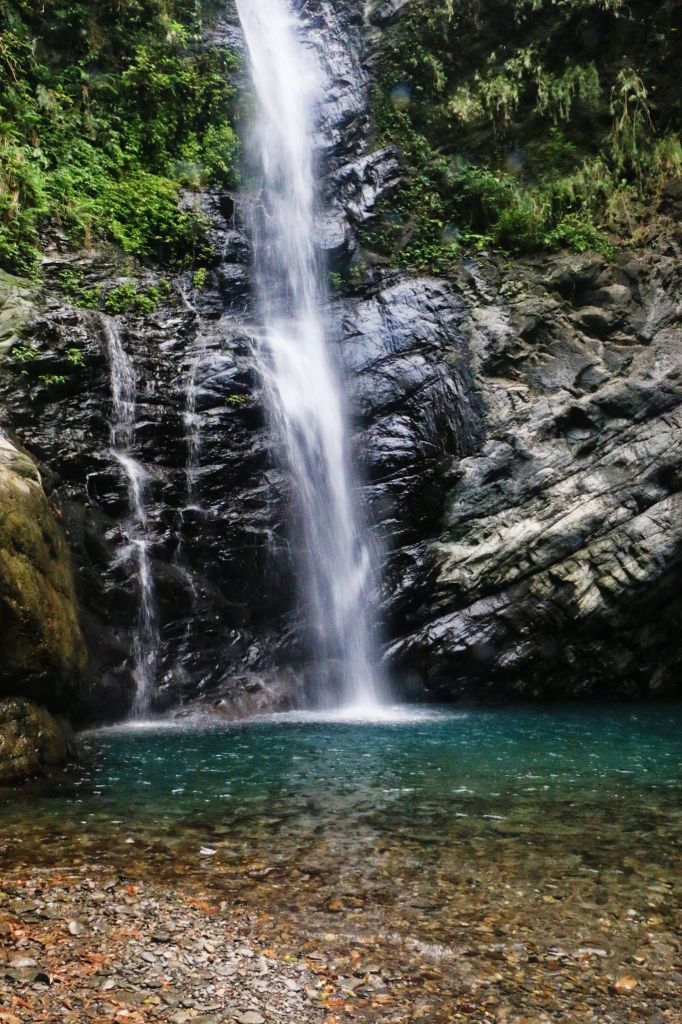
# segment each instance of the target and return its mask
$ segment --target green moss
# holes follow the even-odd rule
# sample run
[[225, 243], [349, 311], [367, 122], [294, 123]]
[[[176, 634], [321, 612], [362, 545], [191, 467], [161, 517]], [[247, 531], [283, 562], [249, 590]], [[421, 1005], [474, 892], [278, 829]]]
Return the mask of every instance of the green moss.
[[204, 221], [191, 210], [179, 209], [179, 189], [213, 182], [234, 183], [239, 148], [234, 130], [233, 87], [234, 56], [226, 50], [197, 47], [200, 31], [199, 6], [178, 0], [131, 0], [121, 5], [105, 0], [66, 4], [59, 0], [46, 0], [37, 6], [28, 0], [0, 0], [0, 20], [3, 30], [0, 52], [0, 266], [31, 275], [37, 272], [40, 236], [50, 222], [61, 226], [75, 248], [99, 238], [110, 238], [132, 255], [186, 266], [202, 249]]

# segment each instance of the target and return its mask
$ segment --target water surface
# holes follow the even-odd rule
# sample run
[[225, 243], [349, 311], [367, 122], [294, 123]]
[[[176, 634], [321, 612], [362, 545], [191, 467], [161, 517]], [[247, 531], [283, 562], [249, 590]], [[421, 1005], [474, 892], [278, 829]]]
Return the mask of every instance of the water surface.
[[[590, 1024], [626, 1020], [614, 982], [623, 974], [638, 981], [628, 1011], [644, 1022], [673, 1005], [680, 980], [680, 855], [682, 851], [682, 706], [674, 704], [639, 707], [427, 711], [370, 722], [292, 715], [239, 724], [158, 725], [93, 732], [82, 738], [88, 761], [66, 787], [14, 795], [0, 804], [0, 868], [16, 877], [67, 875], [72, 878], [142, 880], [168, 886], [176, 898], [213, 902], [252, 923], [260, 941], [294, 957], [321, 957], [344, 974], [357, 951], [379, 963], [383, 978], [400, 978], [414, 1021], [480, 1020], [525, 1021], [531, 1005], [543, 1020]], [[426, 1016], [416, 1014], [423, 995]]]

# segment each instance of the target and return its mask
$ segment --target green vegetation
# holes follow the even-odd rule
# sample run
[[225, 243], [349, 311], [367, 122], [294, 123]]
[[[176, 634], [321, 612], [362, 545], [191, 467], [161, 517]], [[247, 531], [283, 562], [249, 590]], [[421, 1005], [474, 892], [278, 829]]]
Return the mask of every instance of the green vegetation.
[[193, 286], [198, 292], [204, 289], [206, 285], [207, 275], [207, 271], [205, 267], [202, 267], [193, 272], [192, 279]]
[[29, 362], [39, 357], [39, 352], [36, 350], [25, 345], [19, 344], [15, 344], [11, 349], [11, 357], [15, 362], [22, 363]]
[[60, 227], [75, 248], [108, 237], [131, 255], [186, 265], [202, 254], [204, 219], [192, 209], [179, 209], [179, 187], [195, 188], [208, 182], [232, 183], [238, 144], [232, 125], [234, 118], [232, 76], [236, 59], [229, 51], [199, 47], [201, 5], [180, 0], [91, 0], [71, 3], [66, 0], [0, 0], [0, 266], [14, 273], [37, 273], [40, 233], [50, 224]]
[[61, 291], [71, 299], [77, 307], [105, 311], [113, 315], [129, 313], [147, 314], [155, 311], [170, 296], [172, 289], [169, 281], [162, 277], [157, 284], [144, 288], [134, 281], [127, 281], [106, 291], [100, 287], [86, 287], [83, 283], [83, 275], [76, 271], [64, 268], [59, 275], [59, 286]]
[[151, 286], [145, 289], [141, 289], [133, 282], [126, 282], [108, 291], [103, 300], [103, 307], [109, 313], [114, 315], [132, 312], [143, 314], [154, 312], [169, 294], [170, 289], [168, 283], [162, 280], [158, 286]]
[[494, 247], [513, 253], [565, 246], [577, 251], [595, 249], [608, 254], [615, 239], [630, 237], [652, 208], [652, 202], [666, 180], [682, 172], [682, 149], [679, 132], [682, 115], [678, 83], [682, 69], [679, 23], [682, 0], [635, 0], [627, 5], [619, 0], [431, 0], [413, 0], [395, 26], [383, 33], [380, 78], [375, 108], [378, 143], [397, 142], [407, 171], [405, 184], [363, 238], [367, 247], [403, 266], [446, 270], [461, 252]]
[[80, 349], [74, 348], [69, 348], [66, 352], [66, 359], [74, 368], [82, 368], [85, 364], [85, 358], [83, 353]]

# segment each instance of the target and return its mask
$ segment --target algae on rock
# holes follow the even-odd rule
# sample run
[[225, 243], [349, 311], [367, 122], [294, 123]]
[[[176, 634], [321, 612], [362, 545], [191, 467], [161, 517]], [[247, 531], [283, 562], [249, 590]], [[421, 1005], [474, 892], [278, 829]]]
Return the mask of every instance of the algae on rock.
[[80, 686], [86, 665], [87, 655], [79, 622], [70, 556], [66, 542], [55, 520], [42, 487], [40, 476], [32, 460], [0, 433], [0, 695], [20, 695], [38, 699], [53, 707], [64, 706]]
[[13, 698], [0, 702], [0, 785], [15, 784], [46, 773], [49, 769], [63, 767], [71, 758], [74, 752], [74, 739], [70, 728], [65, 721], [53, 717], [45, 708], [39, 707], [22, 698]]

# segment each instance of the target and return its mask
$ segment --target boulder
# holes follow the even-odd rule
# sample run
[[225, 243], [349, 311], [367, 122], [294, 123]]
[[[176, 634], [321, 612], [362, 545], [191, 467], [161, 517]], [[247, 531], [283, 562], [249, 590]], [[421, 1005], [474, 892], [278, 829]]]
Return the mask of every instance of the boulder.
[[86, 665], [86, 651], [80, 627], [69, 550], [43, 490], [39, 473], [33, 461], [0, 433], [0, 696], [20, 694], [34, 697], [53, 707], [64, 706], [78, 691]]
[[44, 708], [38, 706], [23, 698], [12, 698], [0, 701], [0, 786], [17, 784], [46, 774], [67, 764], [75, 756], [75, 744], [72, 731], [65, 721], [54, 717]]

